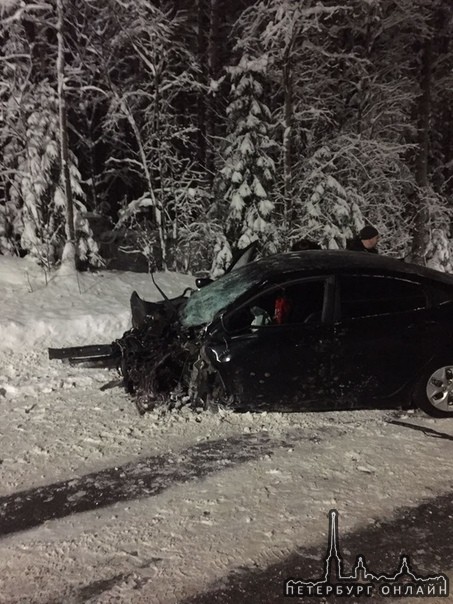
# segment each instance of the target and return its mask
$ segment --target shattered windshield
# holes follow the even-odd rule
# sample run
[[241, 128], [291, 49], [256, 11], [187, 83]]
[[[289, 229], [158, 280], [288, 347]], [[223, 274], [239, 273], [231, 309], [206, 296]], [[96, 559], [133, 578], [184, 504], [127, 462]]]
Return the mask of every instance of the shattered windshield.
[[233, 271], [221, 277], [212, 283], [193, 293], [186, 304], [181, 313], [181, 321], [184, 326], [191, 327], [210, 323], [218, 312], [226, 307], [244, 293], [252, 286], [256, 284], [261, 280], [263, 275], [262, 270], [259, 266], [252, 264]]

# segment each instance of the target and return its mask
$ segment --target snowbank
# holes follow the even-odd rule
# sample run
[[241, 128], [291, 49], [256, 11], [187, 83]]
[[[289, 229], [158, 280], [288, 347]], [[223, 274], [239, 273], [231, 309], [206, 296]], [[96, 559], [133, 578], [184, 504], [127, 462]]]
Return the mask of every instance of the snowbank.
[[[46, 278], [45, 272], [29, 260], [0, 256], [0, 306], [2, 310], [0, 320], [0, 350], [20, 350], [41, 349], [47, 346], [60, 347], [70, 345], [97, 343], [107, 343], [121, 336], [130, 326], [129, 298], [134, 289], [145, 299], [153, 301], [163, 299], [148, 274], [112, 271], [101, 271], [94, 273], [63, 274], [56, 272]], [[194, 287], [194, 281], [192, 277], [171, 273], [162, 273], [155, 275], [156, 282], [170, 298], [182, 293], [186, 287]]]

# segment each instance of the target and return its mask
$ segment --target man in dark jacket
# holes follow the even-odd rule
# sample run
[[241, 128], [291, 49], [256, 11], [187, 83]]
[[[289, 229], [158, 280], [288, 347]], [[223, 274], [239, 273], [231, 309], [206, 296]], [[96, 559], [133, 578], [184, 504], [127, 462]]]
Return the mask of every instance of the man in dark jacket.
[[379, 234], [376, 228], [370, 225], [362, 228], [357, 237], [348, 241], [346, 247], [348, 250], [355, 251], [364, 251], [372, 253], [378, 253], [377, 246], [376, 248], [379, 238]]

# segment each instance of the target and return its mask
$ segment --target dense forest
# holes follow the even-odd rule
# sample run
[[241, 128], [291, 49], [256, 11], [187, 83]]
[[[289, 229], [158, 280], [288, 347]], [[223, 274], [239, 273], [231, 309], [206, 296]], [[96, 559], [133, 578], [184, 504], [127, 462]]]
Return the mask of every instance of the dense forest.
[[371, 222], [381, 233], [380, 252], [453, 272], [452, 220], [453, 204], [453, 8], [452, 0], [123, 0], [2, 0], [0, 18], [0, 254], [32, 255], [46, 270], [61, 263], [67, 241], [75, 243], [78, 267], [114, 266], [119, 254], [138, 253], [149, 269], [218, 272], [236, 250], [258, 239], [262, 255], [290, 249], [293, 242], [306, 237], [326, 248], [344, 248], [346, 239]]

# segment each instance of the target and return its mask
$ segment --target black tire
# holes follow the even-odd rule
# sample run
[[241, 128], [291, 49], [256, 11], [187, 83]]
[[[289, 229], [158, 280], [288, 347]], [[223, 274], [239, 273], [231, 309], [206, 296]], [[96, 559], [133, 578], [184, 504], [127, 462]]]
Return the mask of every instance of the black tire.
[[448, 417], [453, 418], [453, 358], [448, 362], [442, 361], [434, 362], [426, 369], [416, 385], [413, 394], [414, 403], [427, 414], [433, 417], [442, 418]]

